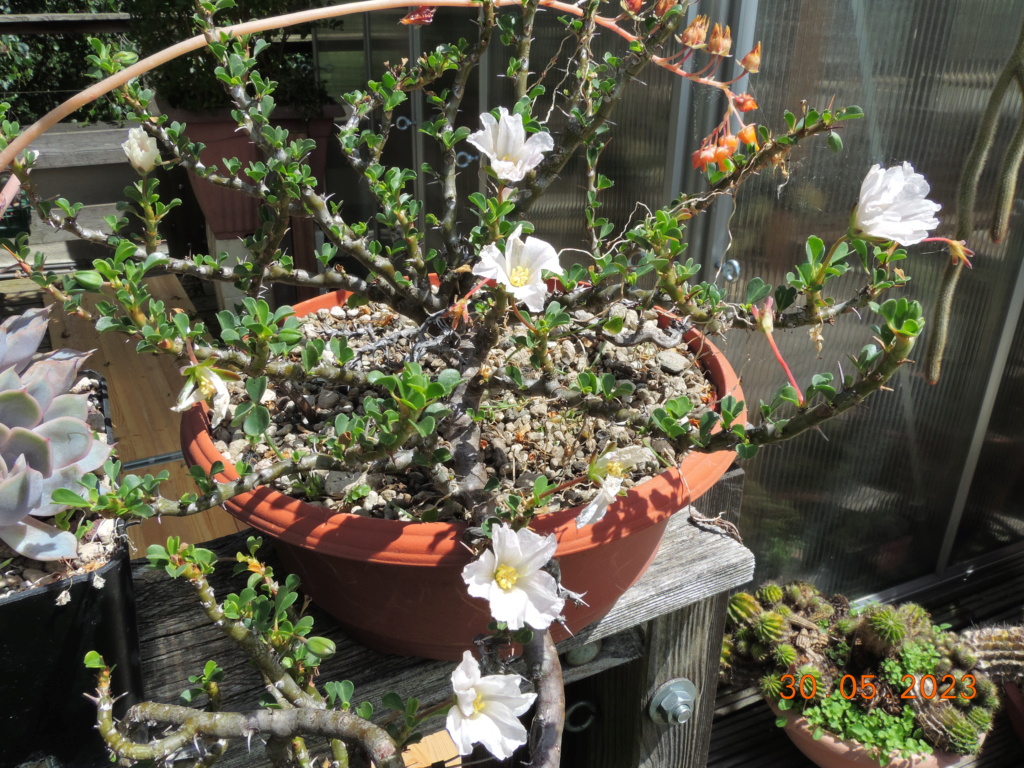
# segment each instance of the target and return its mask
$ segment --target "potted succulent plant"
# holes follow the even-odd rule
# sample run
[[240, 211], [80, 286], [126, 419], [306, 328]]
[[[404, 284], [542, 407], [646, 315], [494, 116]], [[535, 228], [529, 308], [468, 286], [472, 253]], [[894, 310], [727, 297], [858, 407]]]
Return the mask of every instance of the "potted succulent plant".
[[0, 622], [8, 630], [0, 640], [0, 662], [6, 671], [0, 684], [0, 695], [17, 716], [0, 719], [0, 762], [17, 765], [40, 748], [63, 761], [93, 759], [102, 755], [103, 745], [94, 730], [94, 707], [84, 696], [92, 687], [91, 677], [81, 665], [86, 651], [100, 648], [117, 668], [112, 685], [118, 693], [140, 694], [138, 649], [127, 550], [120, 525], [83, 519], [67, 489], [78, 487], [86, 474], [103, 466], [111, 450], [105, 435], [98, 439], [88, 419], [88, 393], [70, 393], [86, 354], [63, 349], [33, 359], [48, 323], [46, 308], [10, 317], [0, 325], [0, 579]]
[[[295, 23], [405, 5], [394, 0], [356, 3], [218, 29], [215, 16], [228, 2], [199, 1], [200, 36], [144, 61], [98, 43], [92, 62], [109, 79], [24, 131], [7, 120], [0, 127], [0, 168], [9, 164], [45, 221], [112, 248], [110, 257], [65, 277], [52, 274], [23, 246], [20, 262], [71, 311], [84, 316], [83, 293], [111, 290], [93, 317], [99, 328], [136, 337], [140, 351], [182, 356], [188, 383], [179, 400], [186, 449], [201, 494], [172, 500], [135, 485], [85, 499], [92, 508], [114, 505], [148, 514], [186, 514], [218, 504], [278, 541], [283, 562], [302, 577], [303, 589], [353, 631], [387, 649], [451, 658], [488, 624], [498, 637], [530, 645], [563, 619], [573, 632], [599, 617], [654, 557], [666, 519], [711, 485], [733, 459], [816, 428], [880, 390], [907, 360], [924, 325], [920, 303], [888, 293], [906, 287], [906, 247], [941, 239], [961, 264], [970, 253], [962, 242], [928, 237], [939, 224], [926, 180], [906, 163], [867, 171], [848, 231], [833, 233], [831, 246], [813, 235], [787, 284], [776, 288], [755, 277], [734, 302], [685, 255], [685, 223], [815, 136], [841, 151], [840, 131], [860, 108], [812, 108], [784, 114], [777, 130], [751, 117], [757, 102], [712, 73], [731, 57], [731, 31], [700, 16], [684, 24], [685, 4], [627, 2], [625, 15], [608, 16], [601, 4], [542, 3], [564, 16], [571, 78], [549, 90], [533, 73], [548, 69], [530, 58], [540, 2], [445, 0], [477, 14], [478, 37], [439, 46], [414, 60], [389, 64], [380, 79], [344, 97], [352, 113], [340, 130], [341, 150], [379, 207], [372, 221], [353, 220], [315, 186], [306, 161], [315, 144], [274, 125], [275, 84], [258, 74], [250, 34]], [[722, 118], [691, 159], [706, 175], [706, 187], [616, 225], [601, 210], [614, 182], [599, 171], [617, 103], [648, 66], [658, 66], [722, 96]], [[43, 200], [32, 185], [30, 141], [66, 110], [104, 90], [115, 92], [139, 122], [124, 146], [141, 179], [126, 191], [144, 234], [132, 238], [114, 218], [103, 231], [80, 227], [72, 202]], [[707, 337], [735, 327], [771, 335], [776, 327], [807, 327], [818, 340], [843, 315], [871, 311], [878, 322], [847, 375], [819, 374], [802, 387], [782, 362], [787, 381], [770, 400], [747, 412], [735, 375]], [[170, 57], [208, 44], [239, 126], [264, 156], [246, 167], [229, 159], [224, 176], [205, 167], [181, 126], [152, 111], [153, 93], [135, 79]], [[162, 201], [152, 172], [157, 163], [179, 163], [217, 187], [242, 191], [260, 203], [260, 227], [245, 241], [250, 258], [229, 269], [218, 255], [169, 256], [159, 250], [159, 224], [174, 201]], [[218, 313], [216, 330], [150, 299], [143, 278], [156, 269], [236, 284], [247, 294], [237, 307]], [[530, 221], [531, 211], [575, 156], [582, 170], [583, 263], [556, 249]], [[482, 740], [495, 754], [508, 752], [485, 716], [487, 693], [504, 690], [504, 682], [485, 685], [469, 659], [456, 680], [457, 707], [450, 716], [460, 747]], [[387, 165], [392, 113], [415, 90], [423, 90], [430, 110], [418, 128], [436, 143], [437, 160], [416, 170]], [[508, 103], [470, 118], [460, 114], [467, 80], [491, 46], [509, 46]], [[299, 269], [280, 246], [292, 216], [309, 217], [323, 234], [319, 273]], [[273, 282], [332, 291], [309, 305], [273, 308], [263, 296]], [[156, 555], [176, 575], [201, 574], [208, 562], [177, 542]], [[441, 185], [441, 205], [429, 211], [411, 192], [419, 174]], [[481, 180], [467, 192], [458, 159], [469, 146], [481, 155]], [[397, 635], [357, 622], [386, 606]], [[846, 296], [834, 295], [835, 277], [859, 273], [863, 284]], [[736, 62], [742, 74], [759, 71], [759, 45]], [[408, 25], [430, 24], [433, 10], [423, 5], [402, 19]], [[601, 51], [609, 32], [628, 41], [622, 54]], [[693, 57], [704, 61], [698, 75], [682, 66]], [[550, 704], [542, 681], [538, 700], [546, 713]]]
[[730, 600], [722, 660], [723, 678], [729, 682], [754, 684], [773, 708], [794, 744], [811, 760], [823, 767], [870, 765], [909, 767], [952, 766], [978, 752], [1000, 704], [998, 684], [1020, 680], [1023, 674], [1024, 628], [986, 628], [954, 633], [933, 624], [927, 612], [918, 604], [872, 605], [854, 609], [843, 595], [826, 596], [807, 583], [766, 584], [754, 594], [736, 593]]
[[[793, 437], [856, 405], [886, 382], [907, 359], [924, 322], [919, 303], [882, 296], [906, 284], [903, 246], [922, 242], [938, 223], [925, 180], [907, 164], [869, 171], [850, 226], [830, 247], [814, 236], [789, 285], [773, 289], [755, 277], [741, 302], [727, 302], [715, 284], [698, 281], [699, 265], [684, 257], [684, 222], [804, 141], [820, 135], [839, 148], [838, 129], [861, 112], [855, 107], [790, 114], [783, 134], [748, 121], [755, 100], [714, 79], [691, 75], [658, 53], [677, 36], [683, 52], [721, 63], [730, 53], [729, 32], [700, 16], [682, 30], [681, 7], [662, 3], [642, 11], [632, 52], [602, 70], [605, 87], [586, 79], [573, 94], [553, 97], [572, 119], [547, 128], [533, 116], [545, 90], [529, 81], [530, 36], [514, 33], [516, 101], [480, 117], [479, 130], [458, 123], [462, 88], [429, 90], [438, 112], [421, 129], [438, 142], [442, 164], [418, 171], [436, 177], [446, 190], [441, 211], [427, 211], [407, 191], [416, 171], [383, 165], [388, 116], [410, 91], [466, 78], [509, 17], [499, 3], [481, 8], [482, 36], [390, 67], [381, 80], [344, 97], [353, 111], [340, 136], [343, 151], [380, 205], [376, 237], [365, 222], [349, 222], [315, 190], [304, 161], [314, 145], [272, 125], [275, 85], [257, 74], [246, 37], [211, 44], [242, 130], [266, 153], [266, 162], [249, 164], [247, 182], [206, 172], [181, 127], [149, 111], [153, 94], [133, 79], [157, 60], [126, 69], [132, 58], [97, 43], [93, 64], [114, 75], [109, 84], [141, 122], [125, 149], [143, 178], [129, 191], [146, 232], [142, 239], [77, 227], [69, 202], [48, 203], [32, 193], [31, 155], [16, 156], [38, 125], [11, 141], [5, 156], [48, 221], [114, 247], [113, 256], [65, 279], [34, 272], [76, 312], [82, 293], [116, 285], [118, 302], [101, 304], [98, 327], [139, 336], [141, 350], [191, 356], [181, 402], [187, 456], [205, 480], [231, 481], [248, 491], [260, 476], [321, 506], [281, 499], [269, 485], [226, 502], [233, 513], [284, 543], [283, 558], [303, 577], [307, 590], [357, 633], [392, 650], [416, 651], [351, 617], [376, 613], [383, 597], [324, 583], [318, 576], [330, 572], [343, 583], [379, 583], [408, 599], [401, 610], [440, 612], [448, 637], [425, 632], [418, 653], [456, 657], [484, 614], [422, 606], [421, 592], [445, 593], [458, 586], [469, 556], [461, 532], [490, 530], [492, 519], [517, 529], [529, 525], [557, 536], [567, 585], [578, 575], [574, 555], [603, 546], [595, 561], [620, 563], [586, 588], [602, 601], [569, 628], [581, 627], [603, 613], [654, 556], [664, 520], [727, 468], [731, 449], [750, 457], [763, 445]], [[611, 113], [623, 88], [654, 63], [726, 96], [724, 118], [692, 158], [708, 173], [711, 193], [685, 196], [627, 223], [618, 236], [599, 208], [612, 182], [597, 171]], [[700, 330], [748, 327], [771, 335], [774, 326], [824, 328], [847, 311], [878, 312], [877, 340], [854, 356], [855, 373], [841, 380], [822, 372], [805, 389], [791, 378], [750, 422], [737, 383]], [[172, 259], [157, 250], [159, 222], [167, 210], [151, 172], [159, 155], [262, 201], [263, 226], [247, 240], [251, 260], [229, 270], [214, 255]], [[563, 266], [555, 250], [529, 223], [529, 212], [575, 152], [584, 158], [589, 191], [582, 213], [591, 263]], [[155, 268], [237, 283], [249, 293], [237, 310], [220, 312], [218, 332], [150, 301], [141, 278]], [[308, 215], [324, 232], [320, 275], [300, 270], [278, 249], [292, 214]], [[333, 310], [319, 309], [304, 327], [291, 308], [272, 309], [260, 296], [273, 282], [333, 289]], [[456, 153], [465, 144], [481, 152], [487, 180], [459, 206]], [[580, 20], [578, 56], [590, 57], [598, 25], [628, 34], [597, 11], [555, 4]], [[862, 263], [865, 285], [846, 300], [827, 295], [829, 280], [853, 269], [847, 259]], [[198, 4], [205, 42], [214, 37], [216, 3]], [[346, 6], [288, 17], [300, 21], [364, 9]], [[757, 48], [739, 62], [743, 71], [757, 72], [761, 53]], [[953, 256], [966, 260], [964, 245], [948, 240]], [[246, 381], [230, 395], [226, 381], [240, 375]], [[406, 21], [426, 24], [430, 14], [417, 10]], [[233, 26], [238, 36], [261, 26]], [[429, 573], [443, 580], [426, 587]]]

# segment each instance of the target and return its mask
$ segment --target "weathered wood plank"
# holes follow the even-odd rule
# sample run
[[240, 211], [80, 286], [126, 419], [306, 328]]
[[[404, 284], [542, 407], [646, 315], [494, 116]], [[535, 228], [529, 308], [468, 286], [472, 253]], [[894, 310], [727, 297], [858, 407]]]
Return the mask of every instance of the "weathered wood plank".
[[131, 16], [127, 13], [40, 13], [36, 14], [0, 14], [0, 34], [47, 34], [70, 33], [80, 34], [91, 33], [119, 33], [128, 32]]
[[[640, 582], [623, 597], [600, 626], [560, 645], [561, 652], [604, 637], [598, 657], [581, 667], [564, 666], [567, 684], [613, 668], [633, 668], [646, 647], [633, 627], [663, 613], [694, 605], [691, 615], [702, 621], [709, 613], [705, 598], [749, 580], [753, 566], [753, 556], [734, 540], [690, 526], [684, 514], [676, 515], [670, 524], [658, 558]], [[137, 560], [133, 567], [137, 593], [146, 695], [151, 700], [173, 702], [187, 683], [187, 676], [198, 672], [207, 659], [215, 659], [227, 672], [222, 687], [225, 707], [236, 710], [255, 707], [261, 691], [243, 656], [206, 623], [187, 584], [174, 581]], [[339, 653], [321, 667], [325, 679], [350, 679], [356, 686], [356, 699], [378, 704], [382, 694], [392, 689], [404, 696], [416, 695], [428, 705], [450, 696], [449, 681], [453, 663], [377, 654], [348, 639], [330, 618], [311, 605], [318, 632], [336, 641]], [[255, 744], [253, 754], [238, 747], [218, 764], [251, 768], [261, 765]], [[231, 568], [225, 564], [211, 579], [219, 595], [240, 589], [241, 580], [230, 575]], [[235, 535], [209, 544], [227, 559], [242, 546], [245, 536]], [[668, 627], [665, 644], [675, 642], [675, 627]], [[688, 634], [699, 622], [691, 620], [680, 624]], [[704, 644], [718, 646], [720, 630], [718, 636]], [[566, 766], [587, 764], [564, 760]]]
[[33, 141], [31, 148], [40, 153], [34, 165], [35, 172], [52, 168], [65, 169], [72, 167], [107, 165], [123, 165], [130, 171], [128, 160], [121, 145], [126, 139], [130, 125], [100, 124], [85, 126], [69, 123], [58, 125]]
[[[171, 410], [183, 385], [178, 362], [167, 356], [139, 355], [134, 350], [136, 342], [118, 333], [98, 333], [90, 322], [53, 310], [49, 326], [50, 340], [54, 348], [68, 347], [83, 350], [96, 350], [86, 364], [107, 378], [111, 402], [111, 416], [119, 457], [124, 461], [149, 458], [180, 451], [179, 415]], [[130, 529], [131, 540], [144, 552], [147, 544], [165, 541], [168, 535], [182, 535], [193, 541], [207, 540], [240, 530], [241, 526], [219, 507], [185, 520], [149, 520]], [[174, 275], [146, 279], [153, 298], [162, 301], [169, 307], [180, 307], [191, 314], [195, 309]], [[170, 495], [194, 491], [194, 486], [183, 462], [170, 463], [142, 471], [154, 474], [161, 469], [168, 469], [173, 477], [165, 487], [165, 494]], [[90, 309], [95, 306], [96, 298], [92, 296], [86, 301]], [[46, 303], [52, 303], [52, 298], [45, 294]]]
[[[643, 658], [587, 680], [567, 692], [567, 700], [589, 702], [598, 713], [599, 722], [582, 737], [568, 740], [562, 749], [567, 765], [586, 765], [595, 768], [700, 768], [707, 759], [717, 683], [719, 653], [725, 618], [724, 610], [729, 588], [743, 584], [752, 577], [753, 558], [733, 540], [722, 537], [748, 555], [746, 569], [733, 573], [734, 581], [707, 579], [709, 586], [699, 600], [686, 602], [682, 607], [650, 619], [646, 629], [646, 650]], [[648, 703], [661, 684], [677, 678], [686, 678], [696, 685], [698, 692], [690, 719], [682, 725], [669, 726], [655, 724], [648, 715]], [[741, 471], [734, 470], [697, 504], [705, 517], [738, 510], [742, 493]], [[695, 563], [682, 574], [700, 567]], [[667, 580], [673, 574], [667, 573], [658, 577]], [[682, 554], [682, 550], [673, 547], [671, 552]]]

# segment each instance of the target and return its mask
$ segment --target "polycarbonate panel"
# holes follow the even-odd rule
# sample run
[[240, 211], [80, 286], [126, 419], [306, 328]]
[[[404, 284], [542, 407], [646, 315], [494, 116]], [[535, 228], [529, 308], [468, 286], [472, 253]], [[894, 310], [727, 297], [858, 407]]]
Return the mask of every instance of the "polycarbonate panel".
[[1024, 314], [1018, 320], [988, 427], [986, 431], [952, 554], [952, 560], [960, 562], [1024, 541]]
[[[789, 174], [766, 174], [743, 193], [731, 227], [734, 242], [729, 256], [739, 261], [744, 272], [737, 286], [756, 273], [777, 285], [802, 255], [804, 237], [813, 233], [830, 242], [843, 233], [863, 175], [873, 163], [910, 162], [932, 182], [932, 198], [942, 204], [940, 236], [954, 230], [956, 185], [980, 115], [1003, 60], [1013, 48], [1024, 14], [1024, 6], [992, 0], [877, 2], [775, 0], [761, 3], [756, 27], [765, 49], [761, 74], [751, 86], [761, 107], [759, 117], [776, 125], [782, 109], [799, 110], [802, 98], [811, 106], [859, 104], [868, 117], [843, 125], [844, 152], [836, 157], [820, 143], [795, 154]], [[907, 367], [896, 376], [892, 392], [883, 392], [813, 434], [769, 450], [749, 462], [741, 531], [757, 558], [757, 578], [809, 578], [825, 589], [863, 595], [933, 572], [963, 474], [1004, 315], [1019, 265], [1020, 237], [1015, 230], [1002, 246], [988, 244], [984, 232], [990, 214], [992, 173], [984, 175], [972, 245], [978, 252], [974, 266], [960, 281], [942, 380], [934, 387], [924, 380], [924, 341], [915, 356], [922, 364]], [[819, 360], [804, 332], [774, 334], [803, 387], [815, 372], [851, 370], [843, 355], [871, 341], [870, 317], [861, 322], [847, 320], [825, 330], [825, 346]], [[748, 403], [767, 398], [786, 380], [768, 355], [764, 336], [733, 331], [725, 347], [741, 375]], [[913, 247], [906, 269], [914, 278], [905, 294], [923, 300], [929, 313], [946, 257], [943, 248], [926, 244]], [[997, 146], [1003, 146], [1021, 107], [1017, 94], [1007, 101]]]
[[[675, 77], [659, 67], [650, 67], [628, 91], [613, 112], [611, 132], [600, 159], [599, 171], [614, 181], [614, 187], [600, 194], [602, 205], [599, 214], [616, 223], [616, 234], [639, 205], [658, 205], [664, 200], [666, 161], [673, 124], [670, 118], [671, 90]], [[578, 152], [566, 165], [559, 177], [529, 212], [529, 219], [537, 228], [537, 235], [562, 248], [589, 248], [583, 220], [585, 161]], [[557, 20], [558, 14], [542, 9], [538, 14], [531, 54], [533, 73], [548, 70], [541, 83], [547, 90], [535, 109], [535, 116], [547, 119], [548, 129], [557, 134], [565, 128], [564, 100], [552, 109], [550, 97], [566, 79], [570, 89], [576, 72], [566, 72], [567, 47], [559, 53], [565, 29]], [[594, 46], [595, 58], [608, 53], [621, 57], [627, 53], [626, 42], [612, 33], [601, 31]], [[510, 81], [502, 77], [494, 86], [495, 93], [488, 106], [513, 102]], [[490, 60], [495, 71], [504, 73], [511, 51], [496, 45]], [[563, 263], [586, 260], [584, 256], [563, 257]]]

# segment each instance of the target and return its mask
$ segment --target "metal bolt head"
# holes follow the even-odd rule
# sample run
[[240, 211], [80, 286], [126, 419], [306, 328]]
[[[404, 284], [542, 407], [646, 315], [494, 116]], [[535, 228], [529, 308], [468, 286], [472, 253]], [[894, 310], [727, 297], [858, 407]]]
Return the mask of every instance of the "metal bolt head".
[[648, 710], [651, 720], [657, 724], [668, 725], [680, 725], [688, 721], [692, 715], [697, 695], [697, 688], [690, 680], [683, 678], [678, 678], [668, 681], [660, 686], [652, 698]]
[[739, 262], [734, 259], [730, 259], [723, 264], [721, 270], [722, 277], [728, 282], [733, 282], [737, 280], [741, 273], [741, 267]]

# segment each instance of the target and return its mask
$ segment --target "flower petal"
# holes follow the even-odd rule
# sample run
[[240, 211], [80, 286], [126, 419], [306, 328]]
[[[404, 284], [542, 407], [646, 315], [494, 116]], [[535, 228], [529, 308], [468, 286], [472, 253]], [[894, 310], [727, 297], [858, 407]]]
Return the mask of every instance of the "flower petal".
[[494, 244], [488, 244], [481, 249], [479, 261], [473, 268], [473, 274], [483, 278], [493, 279], [501, 285], [510, 286], [505, 257]]
[[491, 586], [494, 582], [494, 574], [496, 566], [494, 553], [488, 549], [476, 559], [465, 566], [462, 572], [462, 578], [467, 585], [469, 594], [474, 597], [487, 599]]
[[858, 205], [855, 214], [855, 226], [864, 236], [883, 241], [892, 241], [904, 246], [913, 245], [926, 238], [930, 231], [940, 224], [934, 214], [942, 207], [938, 204], [927, 199], [930, 189], [928, 182], [921, 174], [916, 173], [910, 163], [905, 163], [884, 170], [878, 165], [872, 166], [862, 183]]
[[471, 754], [474, 743], [479, 743], [498, 759], [506, 759], [527, 740], [527, 733], [517, 716], [526, 712], [536, 698], [535, 694], [520, 693], [521, 676], [517, 675], [492, 675], [481, 678], [479, 665], [470, 652], [466, 651], [461, 662], [452, 674], [452, 682], [458, 704], [449, 709], [446, 721], [446, 728], [461, 755]]
[[540, 571], [518, 581], [517, 585], [527, 596], [525, 608], [525, 621], [530, 627], [540, 630], [545, 629], [556, 619], [560, 616], [565, 600], [558, 595], [557, 584], [554, 578], [546, 572]]
[[509, 628], [515, 630], [524, 628], [528, 611], [529, 597], [528, 593], [519, 586], [507, 590], [503, 589], [496, 583], [492, 583], [488, 597], [490, 612], [495, 621], [507, 623]]
[[516, 532], [521, 554], [517, 567], [521, 574], [534, 572], [544, 567], [553, 556], [557, 548], [557, 538], [553, 535], [542, 535], [525, 528]]

